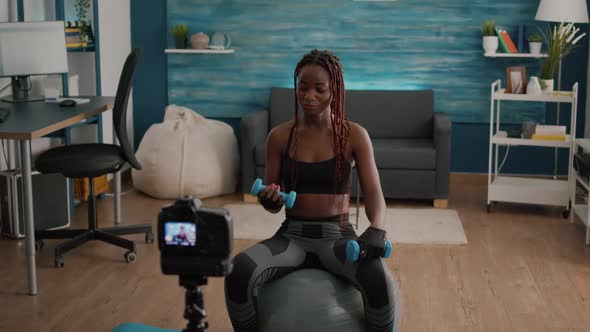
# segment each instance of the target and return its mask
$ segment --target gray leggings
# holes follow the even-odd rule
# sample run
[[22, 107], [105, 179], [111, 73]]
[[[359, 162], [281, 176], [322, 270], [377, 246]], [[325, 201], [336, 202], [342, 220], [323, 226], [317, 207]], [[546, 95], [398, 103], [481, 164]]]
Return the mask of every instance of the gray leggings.
[[396, 331], [399, 323], [400, 306], [398, 302], [400, 298], [399, 290], [388, 268], [382, 259], [371, 259], [354, 263], [346, 262], [345, 244], [348, 240], [357, 238], [355, 231], [346, 218], [342, 229], [340, 225], [340, 216], [318, 220], [298, 220], [286, 219], [273, 237], [258, 243], [239, 254], [233, 260], [233, 271], [225, 280], [226, 305], [235, 332], [257, 331], [256, 301], [257, 291], [264, 284], [299, 269], [306, 268], [321, 268], [350, 281], [363, 295], [365, 320], [369, 332], [385, 331], [389, 332]]

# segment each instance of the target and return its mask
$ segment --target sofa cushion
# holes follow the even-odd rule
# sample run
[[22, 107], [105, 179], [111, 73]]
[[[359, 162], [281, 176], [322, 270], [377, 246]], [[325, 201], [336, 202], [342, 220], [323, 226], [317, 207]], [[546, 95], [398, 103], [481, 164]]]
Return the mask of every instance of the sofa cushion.
[[430, 170], [435, 169], [436, 159], [436, 152], [432, 139], [372, 139], [376, 164], [378, 169], [415, 169]]
[[[366, 129], [373, 138], [433, 138], [434, 92], [430, 90], [346, 90], [346, 101], [345, 108], [346, 116], [352, 121], [358, 123]], [[269, 104], [269, 122], [271, 128], [292, 119], [294, 115], [294, 93], [292, 88], [275, 88], [271, 89]]]
[[266, 153], [266, 143], [261, 143], [255, 146], [255, 162], [257, 166], [263, 166], [265, 165]]
[[280, 124], [288, 121], [294, 119], [294, 105], [295, 101], [294, 92], [293, 88], [275, 88], [271, 88], [269, 104], [269, 117], [270, 129]]
[[370, 134], [372, 138], [432, 138], [433, 132], [434, 97], [433, 90], [347, 90], [345, 111], [349, 119], [363, 126]]

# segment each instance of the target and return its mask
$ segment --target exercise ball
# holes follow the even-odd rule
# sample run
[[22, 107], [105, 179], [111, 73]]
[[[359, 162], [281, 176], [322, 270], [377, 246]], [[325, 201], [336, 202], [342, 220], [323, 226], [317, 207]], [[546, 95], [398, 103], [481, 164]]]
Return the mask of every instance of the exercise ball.
[[288, 274], [261, 287], [258, 291], [257, 302], [259, 331], [264, 332], [278, 331], [285, 332], [321, 332], [355, 332], [366, 331], [364, 319], [364, 307], [361, 293], [350, 283], [325, 271], [318, 269], [303, 269]]

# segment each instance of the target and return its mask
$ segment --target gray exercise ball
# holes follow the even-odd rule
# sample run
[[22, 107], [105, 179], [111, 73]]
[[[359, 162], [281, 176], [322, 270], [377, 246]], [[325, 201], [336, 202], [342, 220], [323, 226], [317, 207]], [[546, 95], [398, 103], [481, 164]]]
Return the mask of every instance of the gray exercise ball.
[[325, 271], [318, 269], [303, 269], [288, 274], [285, 276], [267, 284], [258, 290], [257, 302], [259, 331], [264, 332], [299, 332], [303, 331], [308, 332], [362, 332], [366, 331], [362, 295], [352, 284]]

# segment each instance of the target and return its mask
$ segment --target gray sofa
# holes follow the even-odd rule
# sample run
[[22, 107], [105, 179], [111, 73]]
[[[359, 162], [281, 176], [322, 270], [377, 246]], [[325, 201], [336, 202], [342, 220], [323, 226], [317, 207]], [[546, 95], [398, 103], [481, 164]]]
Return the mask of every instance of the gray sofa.
[[[346, 98], [345, 111], [349, 119], [360, 124], [369, 132], [373, 145], [375, 158], [385, 198], [418, 199], [435, 200], [435, 206], [446, 207], [449, 189], [450, 144], [451, 124], [446, 113], [434, 112], [434, 96], [432, 90], [407, 91], [346, 90]], [[268, 110], [253, 112], [242, 118], [240, 126], [241, 144], [241, 184], [243, 192], [247, 195], [254, 180], [258, 177], [263, 178], [265, 163], [265, 140], [270, 128], [293, 118], [294, 96], [292, 88], [271, 88]], [[353, 171], [352, 186], [352, 194], [355, 195], [357, 186], [356, 171]]]

